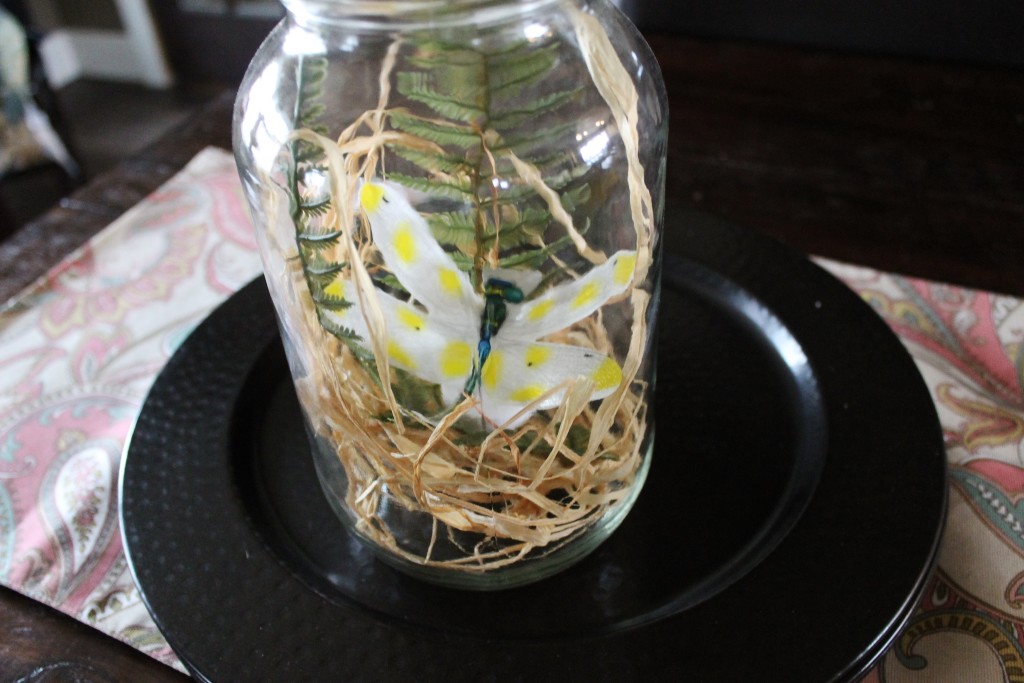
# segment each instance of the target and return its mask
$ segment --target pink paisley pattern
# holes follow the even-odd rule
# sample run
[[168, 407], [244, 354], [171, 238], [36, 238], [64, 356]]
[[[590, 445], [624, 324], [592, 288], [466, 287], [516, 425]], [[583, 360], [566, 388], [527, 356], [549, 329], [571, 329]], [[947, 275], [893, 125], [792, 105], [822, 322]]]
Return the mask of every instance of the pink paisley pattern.
[[[185, 170], [2, 309], [0, 316], [0, 581], [100, 629], [173, 666], [182, 668], [153, 624], [127, 571], [117, 528], [116, 476], [126, 435], [151, 381], [183, 338], [216, 305], [260, 272], [256, 248], [230, 154], [210, 149], [197, 156]], [[874, 683], [941, 681], [1024, 681], [1024, 302], [1011, 297], [896, 276], [834, 262], [819, 261], [869, 303], [903, 340], [932, 392], [944, 431], [950, 466], [950, 513], [938, 569], [918, 610], [902, 636], [864, 680]]]
[[874, 683], [902, 683], [934, 681], [1010, 681], [1024, 683], [1024, 302], [1009, 296], [885, 274], [857, 267], [822, 261], [824, 266], [862, 296], [890, 326], [909, 349], [933, 395], [944, 433], [950, 472], [950, 508], [937, 571], [929, 591], [902, 637], [865, 680]]
[[177, 668], [181, 666], [148, 615], [127, 569], [118, 528], [116, 489], [121, 453], [135, 416], [154, 377], [189, 331], [229, 295], [261, 272], [232, 156], [221, 149], [203, 151], [178, 175], [0, 310], [0, 495], [0, 581], [100, 629]]

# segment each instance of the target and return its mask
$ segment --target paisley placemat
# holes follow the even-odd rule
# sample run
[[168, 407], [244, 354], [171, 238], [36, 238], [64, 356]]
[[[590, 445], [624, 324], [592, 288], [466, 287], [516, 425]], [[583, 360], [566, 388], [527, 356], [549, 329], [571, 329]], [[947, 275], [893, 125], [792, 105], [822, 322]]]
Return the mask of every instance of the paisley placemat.
[[117, 520], [116, 485], [122, 451], [132, 423], [156, 374], [181, 342], [209, 311], [261, 271], [250, 220], [245, 209], [232, 155], [222, 150], [208, 148], [192, 160], [181, 172], [4, 306], [0, 318], [0, 582], [56, 608], [184, 671], [151, 620], [126, 567]]
[[[0, 582], [63, 611], [175, 667], [182, 668], [146, 612], [127, 569], [117, 527], [116, 479], [124, 443], [147, 390], [161, 367], [186, 336], [215, 307], [259, 272], [259, 260], [231, 154], [210, 148], [197, 156], [181, 173], [0, 309]], [[869, 302], [908, 347], [931, 390], [944, 430], [950, 467], [950, 513], [939, 566], [919, 610], [893, 649], [865, 679], [872, 683], [946, 680], [1024, 681], [1024, 417], [1024, 303], [1019, 299], [817, 260]]]

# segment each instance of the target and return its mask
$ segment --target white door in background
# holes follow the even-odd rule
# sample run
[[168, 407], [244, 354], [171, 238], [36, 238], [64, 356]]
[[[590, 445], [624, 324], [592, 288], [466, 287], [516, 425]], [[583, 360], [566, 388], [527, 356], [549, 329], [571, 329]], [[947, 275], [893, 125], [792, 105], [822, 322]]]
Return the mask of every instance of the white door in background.
[[53, 87], [58, 88], [80, 78], [134, 82], [157, 88], [167, 88], [173, 84], [173, 75], [165, 59], [158, 34], [146, 0], [114, 0], [123, 30], [58, 26], [47, 32], [40, 48], [48, 79]]

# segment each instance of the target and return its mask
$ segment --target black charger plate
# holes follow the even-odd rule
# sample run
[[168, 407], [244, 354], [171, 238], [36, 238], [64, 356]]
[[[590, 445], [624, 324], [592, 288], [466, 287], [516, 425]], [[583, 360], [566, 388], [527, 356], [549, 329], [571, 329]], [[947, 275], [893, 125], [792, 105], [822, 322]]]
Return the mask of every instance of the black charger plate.
[[257, 280], [229, 300], [194, 332], [159, 376], [138, 419], [121, 473], [121, 520], [126, 553], [146, 604], [171, 646], [199, 680], [417, 680], [422, 681], [655, 680], [655, 675], [695, 681], [854, 681], [884, 652], [911, 615], [934, 563], [946, 509], [945, 455], [930, 395], [900, 342], [863, 302], [825, 272], [775, 243], [702, 215], [686, 220], [687, 258], [666, 258], [661, 302], [655, 453], [647, 485], [621, 528], [590, 557], [562, 574], [530, 586], [490, 593], [465, 592], [422, 584], [387, 567], [341, 528], [320, 492], [265, 285]]

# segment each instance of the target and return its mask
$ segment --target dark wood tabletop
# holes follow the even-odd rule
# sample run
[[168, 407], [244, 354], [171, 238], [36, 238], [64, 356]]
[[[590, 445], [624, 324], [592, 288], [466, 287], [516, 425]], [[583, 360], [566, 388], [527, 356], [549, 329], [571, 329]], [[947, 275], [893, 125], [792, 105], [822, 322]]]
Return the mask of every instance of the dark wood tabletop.
[[[694, 209], [714, 214], [769, 235], [802, 252], [914, 276], [1024, 297], [1024, 72], [759, 45], [699, 41], [656, 35], [648, 37], [665, 73], [671, 111], [665, 237], [667, 250], [681, 250], [672, 217]], [[161, 184], [208, 144], [229, 148], [232, 93], [225, 92], [194, 118], [135, 158], [91, 182], [0, 246], [0, 301], [6, 300]], [[0, 681], [173, 681], [185, 677], [122, 644], [15, 592], [0, 588]]]

